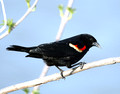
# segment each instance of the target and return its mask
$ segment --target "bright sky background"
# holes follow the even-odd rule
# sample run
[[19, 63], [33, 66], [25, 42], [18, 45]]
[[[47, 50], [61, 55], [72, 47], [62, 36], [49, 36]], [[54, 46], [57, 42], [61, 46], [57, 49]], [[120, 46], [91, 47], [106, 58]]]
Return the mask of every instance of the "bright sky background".
[[[0, 79], [0, 89], [8, 86], [23, 82], [32, 80], [38, 78], [44, 66], [43, 60], [30, 58], [25, 58], [26, 53], [12, 52], [7, 51], [6, 48], [11, 45], [15, 45], [30, 46], [35, 46], [44, 43], [51, 42], [55, 41], [56, 34], [57, 34], [61, 19], [59, 15], [58, 5], [63, 4], [65, 7], [67, 4], [67, 0], [40, 0], [37, 5], [36, 11], [31, 13], [23, 22], [12, 31], [10, 35], [9, 35], [0, 41]], [[89, 52], [86, 55], [81, 61], [90, 62], [111, 57], [120, 57], [120, 0], [75, 0], [72, 8], [76, 8], [76, 12], [71, 20], [67, 24], [62, 35], [61, 39], [63, 39], [76, 35], [83, 33], [88, 33], [94, 36], [98, 41], [101, 45], [102, 49], [95, 48], [95, 47], [91, 48]], [[71, 76], [67, 77], [66, 80], [61, 79], [61, 80], [48, 83], [41, 86], [40, 91], [41, 94], [98, 94], [120, 94], [120, 64], [111, 65], [95, 68], [81, 72]], [[15, 23], [27, 10], [27, 6], [25, 0], [4, 0], [7, 16], [7, 18], [13, 18]], [[54, 74], [59, 72], [57, 68], [51, 67], [48, 73], [48, 75]], [[13, 92], [8, 94], [23, 94], [25, 93], [21, 90]], [[0, 6], [0, 23], [2, 23], [3, 18], [1, 8]], [[62, 68], [65, 70], [68, 68]]]

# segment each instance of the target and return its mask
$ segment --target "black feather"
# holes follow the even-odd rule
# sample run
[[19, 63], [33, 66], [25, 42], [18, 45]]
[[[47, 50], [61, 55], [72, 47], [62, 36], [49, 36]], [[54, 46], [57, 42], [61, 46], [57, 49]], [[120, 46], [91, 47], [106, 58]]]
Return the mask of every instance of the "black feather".
[[[39, 58], [43, 59], [48, 66], [56, 66], [61, 72], [61, 76], [64, 77], [62, 73], [63, 73], [62, 69], [61, 69], [57, 66], [65, 66], [69, 68], [73, 67], [79, 64], [80, 63], [77, 63], [79, 60], [83, 58], [83, 57], [88, 51], [92, 46], [96, 46], [99, 47], [97, 41], [92, 35], [88, 34], [81, 34], [70, 38], [55, 42], [43, 44], [40, 45], [35, 47], [24, 47], [16, 45], [13, 45], [7, 48], [7, 50], [13, 51], [26, 52], [29, 54], [25, 57], [30, 57]], [[95, 45], [96, 44], [98, 45]]]
[[37, 47], [24, 47], [16, 45], [11, 45], [10, 47], [6, 48], [7, 50], [14, 51], [27, 52], [28, 54], [30, 50], [35, 48]]

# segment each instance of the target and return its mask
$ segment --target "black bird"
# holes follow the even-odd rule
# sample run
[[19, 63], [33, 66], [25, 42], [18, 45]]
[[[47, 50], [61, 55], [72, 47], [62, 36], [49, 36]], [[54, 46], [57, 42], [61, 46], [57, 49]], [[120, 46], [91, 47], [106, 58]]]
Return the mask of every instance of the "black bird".
[[[100, 47], [99, 43], [97, 41], [92, 35], [88, 34], [81, 34], [73, 37], [58, 41], [55, 42], [42, 44], [38, 46], [30, 47], [24, 47], [16, 45], [12, 45], [12, 46], [7, 48], [7, 50], [14, 51], [25, 52], [29, 54], [26, 57], [40, 58], [43, 59], [48, 66], [55, 66], [61, 71], [61, 75], [64, 79], [63, 72], [63, 70], [58, 67], [61, 66], [66, 66], [67, 68], [71, 68], [77, 65], [81, 64], [81, 62], [78, 62], [88, 51], [92, 46]], [[82, 65], [84, 64], [83, 62]]]

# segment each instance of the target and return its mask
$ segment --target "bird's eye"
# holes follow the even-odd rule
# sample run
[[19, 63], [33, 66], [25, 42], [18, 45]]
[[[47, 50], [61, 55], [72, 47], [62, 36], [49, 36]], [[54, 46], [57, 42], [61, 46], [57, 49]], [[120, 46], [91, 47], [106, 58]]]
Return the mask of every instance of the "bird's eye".
[[90, 37], [90, 41], [93, 41], [92, 37], [91, 39]]

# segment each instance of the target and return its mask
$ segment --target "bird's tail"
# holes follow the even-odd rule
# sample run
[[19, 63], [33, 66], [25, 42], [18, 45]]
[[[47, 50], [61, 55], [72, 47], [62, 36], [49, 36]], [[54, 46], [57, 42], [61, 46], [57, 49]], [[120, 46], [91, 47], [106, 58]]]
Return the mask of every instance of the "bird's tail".
[[30, 50], [35, 48], [37, 47], [24, 47], [16, 45], [11, 45], [10, 47], [6, 48], [7, 50], [14, 51], [25, 52], [29, 53]]

